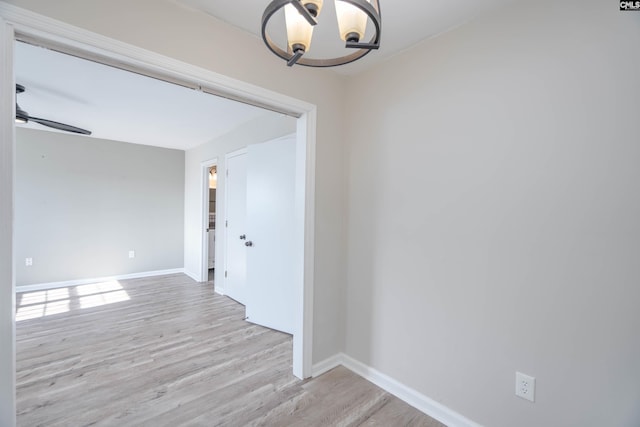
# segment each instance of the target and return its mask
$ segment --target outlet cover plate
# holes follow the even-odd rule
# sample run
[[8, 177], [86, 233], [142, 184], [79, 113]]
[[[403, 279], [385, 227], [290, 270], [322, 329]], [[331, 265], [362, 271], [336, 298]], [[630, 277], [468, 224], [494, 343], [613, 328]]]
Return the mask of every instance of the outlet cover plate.
[[535, 378], [525, 374], [516, 371], [516, 383], [515, 392], [516, 396], [517, 396], [530, 401], [533, 402], [535, 401]]

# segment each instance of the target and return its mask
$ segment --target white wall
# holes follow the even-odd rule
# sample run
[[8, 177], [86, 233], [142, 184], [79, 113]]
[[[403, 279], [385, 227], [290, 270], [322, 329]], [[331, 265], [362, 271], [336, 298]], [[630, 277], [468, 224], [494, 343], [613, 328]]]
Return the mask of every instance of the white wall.
[[345, 79], [329, 70], [300, 67], [290, 68], [267, 49], [261, 39], [205, 14], [181, 7], [172, 2], [153, 0], [96, 0], [89, 2], [82, 0], [63, 0], [52, 2], [45, 0], [11, 0], [6, 2], [97, 33], [244, 81], [315, 104], [318, 108], [317, 120], [316, 159], [318, 165], [326, 165], [330, 172], [319, 170], [316, 182], [316, 209], [313, 356], [314, 363], [342, 351], [344, 340], [344, 304], [346, 284], [346, 196], [345, 149], [343, 141], [343, 99]]
[[[15, 274], [13, 266], [13, 226], [14, 214], [13, 210], [14, 186], [14, 164], [15, 154], [13, 140], [15, 135], [13, 123], [14, 105], [14, 100], [7, 97], [0, 97], [0, 426], [14, 426], [16, 418], [14, 409], [15, 405], [15, 322], [15, 295], [14, 282]], [[5, 76], [14, 74], [10, 65], [13, 54], [12, 44], [7, 42], [13, 38], [13, 30], [0, 18], [0, 73]], [[8, 94], [14, 89], [11, 84], [5, 84], [0, 82], [0, 93]]]
[[[90, 138], [85, 136], [18, 128], [16, 132], [16, 171], [15, 228], [16, 286], [179, 268], [183, 267], [184, 151]], [[33, 258], [33, 266], [25, 266], [26, 257]], [[135, 250], [135, 259], [128, 258], [128, 250]]]
[[[518, 3], [420, 45], [350, 82], [347, 99], [353, 99], [347, 137], [350, 142], [349, 179], [347, 353], [477, 422], [489, 426], [640, 426], [640, 221], [640, 149], [638, 125], [640, 106], [640, 12], [618, 12], [617, 3], [598, 0], [538, 1]], [[537, 377], [536, 403], [530, 403], [514, 396], [515, 370]]]
[[199, 227], [202, 222], [203, 203], [202, 194], [202, 163], [217, 158], [218, 174], [216, 197], [217, 221], [219, 226], [216, 230], [216, 275], [215, 279], [216, 287], [220, 287], [224, 282], [223, 275], [225, 238], [224, 229], [221, 225], [224, 221], [225, 203], [225, 154], [252, 144], [264, 142], [296, 131], [296, 119], [276, 113], [267, 113], [258, 118], [244, 124], [233, 131], [186, 152], [185, 163], [185, 225], [184, 262], [185, 270], [191, 277], [200, 277], [202, 258], [202, 235]]
[[[638, 82], [640, 59], [635, 44], [640, 38], [640, 13], [619, 12], [614, 3], [597, 0], [520, 2], [416, 47], [367, 73], [348, 80], [325, 70], [286, 67], [256, 38], [207, 16], [160, 1], [12, 0], [15, 4], [96, 32], [318, 105], [314, 338], [314, 363], [341, 350], [482, 424], [494, 426], [639, 425], [640, 342], [637, 338], [639, 280], [639, 148], [635, 123], [640, 100]], [[530, 404], [513, 395], [515, 369], [537, 377], [537, 403]], [[348, 310], [346, 344], [344, 326], [346, 181], [348, 185]], [[347, 166], [344, 159], [346, 140], [351, 147]], [[343, 105], [346, 99], [358, 99], [358, 105]], [[9, 355], [1, 355], [3, 367], [9, 364]], [[11, 333], [3, 330], [3, 344]]]

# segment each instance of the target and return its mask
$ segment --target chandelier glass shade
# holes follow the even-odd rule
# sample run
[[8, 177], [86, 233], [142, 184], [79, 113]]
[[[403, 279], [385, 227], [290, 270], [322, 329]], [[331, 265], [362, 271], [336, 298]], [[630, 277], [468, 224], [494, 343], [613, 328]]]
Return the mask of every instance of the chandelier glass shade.
[[[323, 0], [272, 0], [265, 10], [262, 19], [262, 38], [269, 49], [275, 54], [286, 61], [288, 66], [296, 64], [314, 67], [329, 67], [346, 64], [361, 58], [374, 49], [378, 49], [380, 45], [381, 24], [379, 0], [334, 0], [339, 33], [335, 35], [345, 42], [345, 49], [350, 52], [331, 58], [312, 58], [307, 55], [311, 47], [314, 27], [320, 23], [319, 18], [323, 5]], [[284, 8], [287, 41], [286, 46], [279, 46], [268, 34], [268, 22], [277, 12]], [[370, 41], [362, 42], [367, 32], [367, 26], [370, 21], [373, 25]]]

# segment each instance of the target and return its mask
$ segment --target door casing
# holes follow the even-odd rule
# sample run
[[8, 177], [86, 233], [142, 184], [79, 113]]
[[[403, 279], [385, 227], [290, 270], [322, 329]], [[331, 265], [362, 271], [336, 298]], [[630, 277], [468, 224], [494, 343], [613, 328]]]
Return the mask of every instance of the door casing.
[[[8, 414], [6, 419], [0, 419], [0, 425], [15, 425], [15, 278], [12, 270], [15, 260], [13, 234], [15, 146], [14, 105], [14, 91], [15, 83], [13, 59], [14, 39], [23, 40], [100, 62], [168, 81], [284, 113], [297, 118], [296, 149], [296, 226], [300, 231], [296, 246], [299, 259], [294, 260], [296, 281], [295, 331], [293, 337], [293, 374], [301, 379], [311, 377], [312, 361], [314, 243], [316, 125], [317, 109], [315, 105], [142, 49], [6, 3], [0, 3], [0, 53], [2, 60], [0, 114], [0, 132], [2, 136], [0, 152], [3, 174], [3, 183], [0, 187], [0, 229], [1, 253], [10, 252], [12, 256], [5, 258], [0, 279], [0, 337], [0, 374], [13, 371], [13, 376], [5, 378], [0, 383], [0, 399], [3, 403], [3, 413]], [[12, 319], [6, 325], [4, 319]]]
[[[201, 163], [201, 185], [202, 215], [201, 235], [202, 237], [201, 244], [202, 248], [201, 252], [202, 256], [201, 267], [201, 276], [205, 282], [208, 277], [208, 259], [209, 255], [208, 234], [207, 230], [209, 226], [209, 169], [214, 166], [217, 166], [217, 158], [214, 158]], [[218, 217], [216, 214], [216, 225], [214, 233], [218, 230]]]

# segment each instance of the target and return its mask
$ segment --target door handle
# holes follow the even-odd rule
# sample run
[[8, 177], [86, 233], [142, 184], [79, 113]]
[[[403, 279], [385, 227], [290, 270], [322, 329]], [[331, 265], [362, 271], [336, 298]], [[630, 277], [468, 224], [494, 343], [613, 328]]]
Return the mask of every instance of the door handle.
[[240, 235], [239, 238], [240, 240], [244, 240], [246, 239], [246, 235], [244, 234], [242, 235]]
[[252, 241], [246, 241], [245, 244], [245, 246], [250, 247], [254, 246], [253, 245]]

